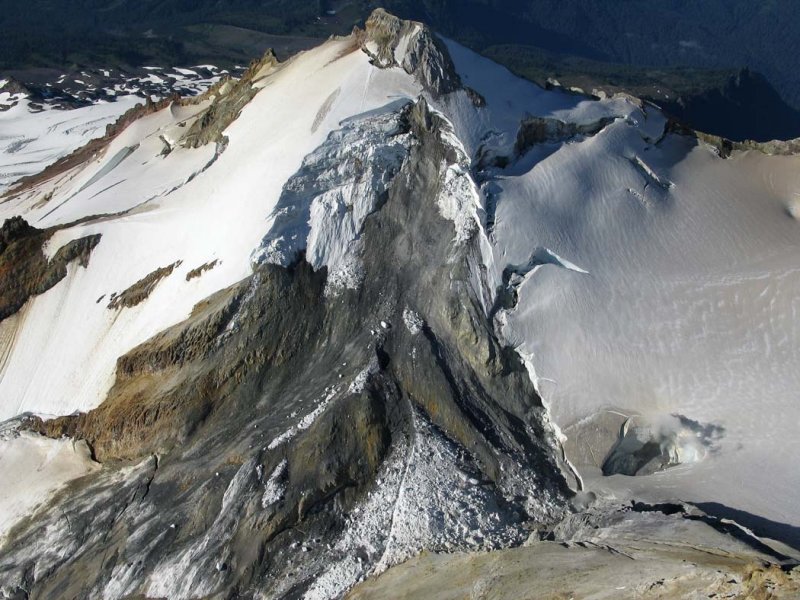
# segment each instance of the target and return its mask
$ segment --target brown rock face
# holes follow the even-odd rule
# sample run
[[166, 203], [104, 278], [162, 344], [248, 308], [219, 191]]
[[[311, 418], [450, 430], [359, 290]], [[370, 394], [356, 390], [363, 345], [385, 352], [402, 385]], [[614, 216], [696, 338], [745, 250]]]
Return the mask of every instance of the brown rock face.
[[529, 117], [522, 121], [518, 132], [515, 150], [519, 156], [535, 145], [541, 143], [562, 141], [578, 135], [592, 136], [598, 133], [615, 120], [611, 117], [603, 117], [597, 121], [585, 124], [567, 123], [555, 118], [541, 117]]
[[169, 276], [181, 263], [181, 260], [164, 267], [158, 268], [119, 294], [113, 293], [107, 308], [112, 309], [129, 308], [137, 305], [146, 300], [161, 280]]
[[208, 91], [207, 95], [219, 94], [218, 98], [210, 106], [193, 124], [183, 139], [182, 144], [190, 148], [197, 148], [212, 142], [224, 146], [226, 142], [222, 132], [236, 119], [242, 110], [258, 91], [253, 84], [264, 70], [276, 67], [279, 63], [274, 53], [270, 48], [260, 60], [253, 61], [241, 78], [235, 81], [228, 80], [224, 83]]
[[57, 229], [40, 230], [31, 226], [21, 217], [14, 217], [5, 221], [0, 232], [0, 320], [7, 318], [18, 311], [31, 296], [42, 294], [54, 286], [66, 276], [68, 264], [77, 260], [82, 267], [87, 266], [91, 252], [101, 239], [99, 234], [86, 237], [72, 241], [60, 248], [52, 259], [48, 260], [43, 251], [43, 247]]
[[[64, 434], [88, 440], [98, 460], [132, 459], [152, 453], [163, 452], [182, 442], [243, 383], [268, 368], [283, 366], [298, 350], [298, 344], [311, 335], [307, 330], [298, 337], [296, 323], [302, 322], [302, 308], [314, 303], [324, 281], [324, 276], [314, 275], [305, 262], [296, 271], [296, 277], [287, 277], [284, 271], [270, 267], [260, 274], [256, 299], [264, 296], [263, 321], [242, 321], [239, 333], [229, 340], [240, 339], [238, 344], [220, 344], [231, 321], [253, 282], [249, 280], [216, 294], [197, 306], [189, 320], [165, 331], [121, 357], [117, 364], [117, 380], [106, 401], [97, 409], [81, 415], [63, 417], [37, 424], [35, 428], [44, 434], [56, 437]], [[136, 294], [116, 296], [124, 307], [126, 298], [134, 300], [159, 280], [152, 274], [138, 283]], [[314, 320], [306, 320], [306, 327], [314, 327]], [[284, 317], [296, 313], [297, 319]], [[308, 283], [311, 289], [302, 289]]]
[[203, 273], [212, 269], [217, 266], [219, 261], [215, 259], [189, 271], [186, 276], [186, 281], [190, 281], [193, 279], [201, 277]]
[[[569, 493], [554, 456], [542, 404], [520, 359], [497, 338], [482, 308], [477, 238], [454, 245], [452, 223], [441, 216], [437, 202], [445, 170], [459, 155], [446, 141], [445, 122], [422, 102], [403, 108], [401, 130], [415, 137], [411, 150], [375, 212], [368, 217], [361, 232], [364, 279], [360, 287], [326, 295], [327, 269], [314, 270], [301, 254], [292, 266], [259, 265], [250, 277], [198, 303], [190, 317], [135, 348], [117, 361], [116, 381], [103, 404], [89, 413], [30, 423], [41, 434], [85, 439], [106, 468], [94, 481], [83, 481], [48, 514], [65, 524], [45, 559], [28, 550], [41, 542], [49, 515], [16, 532], [14, 552], [0, 559], [0, 578], [19, 584], [37, 567], [36, 593], [43, 598], [67, 585], [75, 597], [90, 596], [127, 568], [127, 596], [178, 597], [187, 589], [209, 596], [256, 589], [273, 598], [298, 597], [336, 561], [354, 568], [346, 581], [365, 573], [398, 543], [413, 550], [418, 542], [394, 541], [392, 534], [396, 502], [426, 502], [423, 546], [439, 551], [461, 543], [454, 520], [467, 519], [457, 497], [476, 498], [475, 524], [490, 510], [498, 525], [484, 525], [496, 544], [520, 543], [528, 534], [521, 522], [528, 518], [547, 523], [561, 514]], [[119, 461], [146, 460], [139, 464], [131, 492], [106, 494], [105, 474], [120, 472]], [[433, 461], [432, 483], [406, 481]], [[407, 308], [420, 315], [416, 332], [403, 324]], [[148, 582], [155, 572], [165, 573], [154, 591]], [[437, 488], [439, 475], [453, 478], [444, 491]], [[96, 556], [119, 557], [97, 566]], [[379, 508], [364, 508], [373, 498]]]
[[[420, 23], [400, 19], [380, 8], [375, 10], [367, 20], [363, 32], [356, 31], [355, 35], [363, 51], [371, 57], [373, 64], [381, 68], [400, 66], [408, 73], [414, 75], [427, 91], [436, 97], [464, 88], [446, 47], [427, 27]], [[408, 37], [403, 55], [399, 56], [396, 52], [401, 46], [401, 39]], [[477, 105], [479, 95], [473, 99]]]
[[753, 150], [768, 155], [790, 156], [800, 154], [800, 138], [789, 140], [774, 140], [766, 142], [759, 142], [751, 140], [747, 140], [740, 142], [730, 140], [723, 137], [694, 130], [688, 126], [674, 119], [670, 119], [667, 125], [667, 131], [694, 138], [715, 148], [720, 158], [729, 158], [733, 153]]

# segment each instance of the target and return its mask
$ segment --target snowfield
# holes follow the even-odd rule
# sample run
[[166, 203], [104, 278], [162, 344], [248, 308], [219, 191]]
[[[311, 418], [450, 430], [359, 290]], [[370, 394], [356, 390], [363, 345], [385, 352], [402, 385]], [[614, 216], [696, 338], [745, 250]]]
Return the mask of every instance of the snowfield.
[[21, 177], [37, 173], [54, 161], [84, 145], [90, 140], [104, 135], [106, 126], [113, 123], [130, 108], [145, 101], [141, 98], [130, 95], [118, 96], [116, 102], [104, 102], [68, 111], [46, 108], [42, 111], [31, 112], [29, 101], [22, 99], [6, 111], [0, 110], [0, 196], [4, 193], [10, 184]]
[[[800, 224], [795, 217], [800, 189], [800, 156], [775, 157], [747, 151], [725, 159], [692, 138], [665, 133], [666, 118], [655, 108], [623, 96], [600, 100], [535, 86], [452, 42], [447, 44], [463, 82], [485, 99], [486, 107], [477, 106], [464, 89], [428, 102], [452, 125], [453, 145], [463, 152], [463, 166], [450, 168], [439, 200], [442, 214], [454, 221], [454, 243], [464, 242], [480, 228], [489, 288], [502, 285], [506, 268], [512, 269], [517, 305], [494, 315], [505, 340], [527, 359], [554, 425], [568, 436], [589, 418], [610, 411], [637, 416], [675, 443], [676, 467], [644, 477], [602, 476], [598, 464], [574, 463], [587, 488], [608, 495], [710, 502], [799, 528], [800, 440], [795, 431], [800, 420]], [[137, 121], [92, 160], [0, 203], [0, 221], [19, 214], [38, 229], [106, 215], [58, 230], [46, 247], [49, 257], [70, 240], [101, 233], [87, 268], [70, 265], [66, 279], [0, 324], [0, 421], [25, 412], [61, 416], [99, 406], [113, 383], [117, 358], [159, 332], [187, 318], [195, 304], [252, 273], [252, 260], [288, 264], [299, 251], [307, 251], [314, 267], [329, 266], [343, 286], [358, 286], [357, 233], [383, 190], [383, 172], [399, 167], [407, 151], [404, 138], [387, 155], [374, 155], [369, 133], [381, 136], [394, 127], [394, 112], [428, 92], [402, 68], [379, 69], [347, 39], [333, 39], [270, 70], [255, 84], [260, 90], [225, 132], [228, 144], [185, 148], [175, 142], [210, 103], [168, 108]], [[0, 115], [0, 188], [84, 143], [140, 99], [123, 97], [116, 102], [73, 111], [29, 114], [23, 103]], [[85, 455], [61, 440], [51, 449], [39, 440], [22, 437], [0, 441], [0, 478], [9, 479], [50, 453], [57, 457], [37, 477], [57, 485], [92, 468]], [[517, 156], [519, 123], [534, 116], [585, 126], [607, 122], [597, 133], [539, 142]], [[179, 264], [137, 307], [108, 309], [108, 300], [159, 268]], [[29, 510], [45, 493], [27, 480], [16, 491], [33, 490], [28, 501], [12, 494], [0, 498], [1, 530]], [[386, 551], [403, 535], [412, 546], [426, 533], [405, 524], [412, 506], [402, 503], [402, 481], [397, 479], [397, 513]], [[192, 553], [165, 568], [150, 592], [164, 594], [192, 560]], [[308, 175], [341, 159], [334, 192], [315, 189]], [[371, 162], [365, 180], [359, 180], [343, 153]], [[277, 469], [264, 490], [265, 507], [281, 494]], [[186, 273], [214, 260], [217, 266], [188, 281]], [[411, 312], [405, 326], [418, 333], [424, 324]], [[214, 527], [223, 530], [235, 516], [222, 511]], [[360, 572], [345, 560], [336, 568]]]
[[[797, 423], [800, 374], [792, 365], [800, 364], [800, 273], [796, 257], [800, 249], [798, 223], [787, 216], [787, 192], [800, 188], [800, 160], [748, 154], [721, 161], [708, 148], [692, 146], [688, 140], [670, 136], [655, 150], [628, 125], [618, 122], [588, 141], [564, 146], [520, 176], [498, 176], [492, 183], [497, 204], [495, 261], [511, 265], [526, 261], [534, 248], [541, 247], [568, 259], [586, 272], [548, 264], [531, 273], [519, 289], [520, 305], [507, 316], [506, 338], [534, 361], [540, 390], [562, 429], [599, 410], [614, 408], [656, 419], [675, 414], [724, 431], [699, 465], [658, 475], [660, 482], [671, 480], [670, 497], [702, 502], [717, 501], [785, 523], [800, 523], [794, 499], [800, 487], [800, 472], [793, 465], [798, 446], [788, 423]], [[627, 159], [633, 155], [673, 184], [667, 192], [656, 186]]]

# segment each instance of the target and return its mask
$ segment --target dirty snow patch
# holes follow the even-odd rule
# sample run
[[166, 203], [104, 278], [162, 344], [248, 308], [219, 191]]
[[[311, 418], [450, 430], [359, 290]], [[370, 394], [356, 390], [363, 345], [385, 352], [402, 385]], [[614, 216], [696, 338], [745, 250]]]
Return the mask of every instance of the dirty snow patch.
[[275, 468], [264, 485], [264, 492], [262, 496], [262, 507], [265, 509], [280, 501], [284, 495], [286, 487], [284, 480], [284, 476], [288, 466], [288, 461], [284, 458]]

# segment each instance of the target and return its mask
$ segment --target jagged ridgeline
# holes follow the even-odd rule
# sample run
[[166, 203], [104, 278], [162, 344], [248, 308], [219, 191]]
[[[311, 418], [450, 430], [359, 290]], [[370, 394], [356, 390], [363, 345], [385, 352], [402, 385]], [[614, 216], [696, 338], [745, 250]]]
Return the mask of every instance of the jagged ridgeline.
[[[788, 147], [746, 149], [679, 129], [652, 106], [625, 95], [600, 100], [536, 87], [416, 24], [377, 10], [362, 29], [281, 63], [270, 52], [236, 80], [224, 80], [193, 101], [176, 99], [135, 109], [102, 138], [9, 189], [0, 205], [5, 222], [0, 239], [0, 404], [5, 419], [0, 442], [18, 454], [59, 454], [71, 473], [38, 478], [9, 462], [18, 482], [0, 533], [0, 589], [11, 598], [341, 598], [360, 582], [414, 556], [519, 548], [538, 540], [594, 540], [591, 548], [616, 557], [598, 567], [610, 572], [641, 549], [650, 559], [671, 561], [665, 576], [687, 586], [676, 557], [688, 538], [714, 593], [729, 591], [730, 573], [748, 573], [749, 581], [778, 580], [784, 554], [754, 542], [681, 504], [595, 505], [571, 459], [588, 455], [613, 473], [648, 474], [684, 464], [702, 452], [642, 417], [626, 442], [610, 418], [576, 419], [572, 453], [541, 397], [529, 347], [547, 323], [528, 324], [540, 297], [530, 292], [531, 280], [559, 276], [587, 282], [590, 272], [555, 251], [535, 228], [569, 201], [591, 202], [594, 193], [576, 173], [596, 178], [597, 198], [614, 200], [616, 215], [635, 233], [668, 216], [703, 164], [733, 181], [745, 161], [794, 160]], [[558, 231], [571, 240], [593, 239], [591, 226], [612, 220], [575, 218]], [[793, 200], [782, 196], [773, 203], [782, 235], [796, 224]], [[690, 416], [672, 421], [708, 432], [710, 448], [727, 430]], [[549, 187], [513, 196], [515, 181], [542, 174]], [[546, 159], [576, 160], [552, 176]], [[629, 541], [622, 552], [602, 539], [614, 535]], [[524, 203], [547, 201], [554, 207], [541, 213]], [[691, 156], [687, 177], [673, 168]], [[641, 533], [653, 543], [632, 548]]]
[[[285, 265], [254, 262], [253, 274], [199, 302], [188, 317], [118, 358], [114, 385], [100, 406], [85, 413], [25, 424], [45, 435], [86, 440], [103, 471], [73, 482], [48, 508], [15, 527], [0, 565], [7, 588], [36, 597], [126, 596], [185, 598], [219, 594], [269, 597], [336, 596], [377, 567], [387, 567], [423, 549], [440, 551], [505, 547], [523, 542], [535, 526], [547, 527], [562, 511], [570, 493], [554, 458], [555, 443], [538, 396], [521, 359], [498, 339], [483, 303], [493, 294], [483, 261], [479, 223], [468, 214], [457, 230], [439, 207], [447, 198], [447, 172], [469, 167], [450, 126], [423, 98], [406, 100], [384, 114], [352, 117], [360, 137], [371, 145], [365, 159], [392, 155], [371, 180], [355, 152], [341, 159], [352, 168], [338, 189], [367, 182], [370, 207], [352, 206], [350, 252], [359, 264], [358, 285], [332, 288], [330, 267], [310, 264], [305, 247], [286, 250]], [[435, 98], [462, 88], [446, 49], [425, 28], [379, 13], [351, 38], [383, 69], [393, 66], [397, 44], [410, 44], [402, 65]], [[216, 142], [257, 90], [249, 85], [254, 69], [226, 95], [215, 101], [187, 129], [186, 146]], [[330, 160], [314, 166], [313, 178], [289, 180], [290, 204], [307, 220], [309, 205], [343, 166]], [[112, 299], [109, 309], [129, 307]], [[276, 229], [268, 238], [283, 241]]]

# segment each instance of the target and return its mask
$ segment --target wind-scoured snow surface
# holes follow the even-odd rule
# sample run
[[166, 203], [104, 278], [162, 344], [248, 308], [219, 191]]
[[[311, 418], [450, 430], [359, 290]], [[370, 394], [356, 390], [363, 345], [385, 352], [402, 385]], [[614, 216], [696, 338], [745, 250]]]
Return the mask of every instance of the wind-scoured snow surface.
[[[504, 336], [533, 362], [540, 390], [556, 423], [563, 429], [600, 410], [615, 408], [661, 421], [677, 414], [721, 432], [713, 447], [701, 447], [685, 464], [636, 482], [618, 475], [597, 485], [659, 490], [658, 495], [700, 502], [717, 502], [782, 523], [800, 524], [796, 503], [800, 482], [796, 461], [800, 443], [794, 431], [799, 420], [800, 358], [800, 226], [788, 213], [800, 186], [800, 160], [796, 157], [769, 157], [753, 152], [722, 160], [709, 148], [672, 134], [656, 145], [664, 118], [649, 106], [611, 124], [591, 138], [537, 147], [506, 169], [486, 172], [483, 190], [490, 191], [495, 208], [493, 233], [495, 261], [499, 268], [526, 263], [541, 248], [560, 261], [543, 261], [519, 286], [519, 306], [505, 314]], [[527, 93], [480, 77], [485, 62], [451, 45], [457, 67], [474, 74], [464, 81], [486, 96], [489, 110], [524, 98]], [[589, 119], [596, 109], [585, 108], [578, 119]], [[532, 107], [540, 102], [534, 91], [528, 93]]]
[[[457, 161], [447, 170], [437, 201], [441, 214], [454, 222], [454, 244], [480, 234], [486, 289], [500, 283], [510, 268], [517, 306], [496, 309], [492, 315], [504, 338], [526, 359], [556, 427], [563, 429], [610, 407], [662, 423], [683, 423], [679, 416], [720, 433], [711, 445], [686, 444], [680, 466], [635, 481], [636, 488], [687, 500], [715, 502], [779, 522], [800, 525], [795, 499], [800, 495], [800, 470], [796, 469], [800, 346], [799, 223], [790, 214], [800, 188], [800, 159], [747, 153], [724, 160], [692, 139], [664, 133], [665, 117], [627, 97], [598, 100], [540, 88], [453, 43], [447, 44], [463, 82], [486, 99], [483, 107], [464, 89], [428, 101], [446, 121]], [[252, 274], [253, 261], [289, 265], [302, 251], [315, 268], [327, 266], [334, 285], [359, 285], [359, 232], [407, 154], [409, 141], [396, 133], [399, 110], [425, 93], [419, 81], [400, 67], [378, 68], [348, 39], [334, 39], [269, 71], [255, 85], [259, 91], [224, 132], [227, 143], [190, 149], [177, 142], [209, 104], [170, 107], [136, 121], [95, 157], [0, 204], [0, 221], [18, 214], [38, 228], [82, 222], [56, 231], [45, 249], [49, 256], [71, 240], [102, 233], [86, 268], [71, 264], [64, 280], [0, 324], [0, 420], [29, 412], [59, 416], [99, 406], [114, 381], [116, 359], [152, 336], [188, 317], [196, 303]], [[353, 515], [350, 532], [336, 543], [341, 559], [308, 597], [333, 597], [364, 574], [350, 548], [360, 528], [380, 528], [383, 542], [369, 552], [387, 566], [417, 547], [458, 548], [489, 547], [466, 531], [448, 531], [446, 512], [481, 506], [475, 528], [486, 530], [493, 511], [479, 486], [444, 467], [459, 463], [455, 453], [420, 421], [416, 439], [394, 449], [406, 462], [387, 463], [384, 487], [363, 506], [391, 507], [390, 523]], [[267, 506], [281, 494], [281, 470], [253, 477], [247, 461], [232, 483], [209, 537], [161, 569], [149, 587], [152, 595], [172, 595], [177, 581], [194, 581], [200, 562], [233, 526], [241, 486], [258, 487]], [[517, 156], [519, 124], [533, 116], [586, 126], [604, 124], [595, 134], [533, 144]], [[108, 299], [169, 264], [175, 267], [139, 305], [108, 309]], [[414, 486], [441, 485], [441, 522], [435, 525], [414, 519]], [[619, 494], [630, 482], [616, 475], [595, 485]], [[423, 331], [424, 323], [411, 310], [403, 320], [411, 333]], [[275, 448], [295, 434], [303, 421], [274, 441]], [[497, 540], [507, 542], [505, 523], [496, 523]], [[198, 277], [186, 278], [189, 271], [214, 263]], [[35, 127], [48, 128], [46, 112]], [[425, 506], [426, 519], [437, 507]]]

